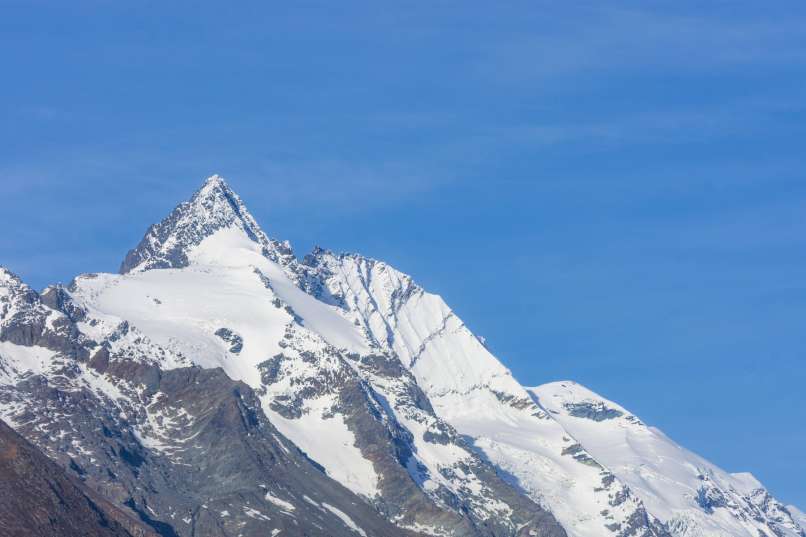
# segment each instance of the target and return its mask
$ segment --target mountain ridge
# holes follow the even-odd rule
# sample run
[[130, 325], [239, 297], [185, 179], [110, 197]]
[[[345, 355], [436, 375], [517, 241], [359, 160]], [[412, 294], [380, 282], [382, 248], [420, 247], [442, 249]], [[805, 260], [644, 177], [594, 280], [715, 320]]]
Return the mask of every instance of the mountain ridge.
[[[352, 534], [511, 535], [594, 537], [693, 537], [692, 525], [673, 524], [622, 471], [573, 435], [533, 392], [524, 388], [439, 296], [428, 293], [409, 276], [378, 260], [316, 248], [299, 261], [288, 243], [269, 238], [223, 178], [212, 175], [192, 197], [148, 229], [140, 243], [125, 256], [119, 274], [84, 274], [66, 286], [50, 286], [40, 295], [0, 269], [0, 414], [49, 454], [64, 461], [67, 453], [97, 489], [180, 535], [225, 535], [240, 525], [248, 532], [301, 530], [294, 511], [329, 525], [327, 530], [309, 524], [306, 531], [345, 531]], [[235, 438], [247, 460], [267, 453], [294, 461], [285, 488], [262, 482], [260, 476], [278, 472], [277, 466], [201, 456], [192, 446], [202, 440], [209, 449]], [[236, 488], [204, 499], [186, 489], [198, 472], [181, 469], [187, 459], [222, 476]], [[757, 502], [769, 508], [795, 531], [799, 523], [770, 497], [760, 495]], [[42, 408], [52, 407], [86, 425], [70, 432]], [[309, 496], [328, 499], [303, 500], [304, 478], [313, 471], [323, 474]], [[689, 508], [721, 515], [726, 508], [708, 500]], [[233, 386], [197, 395], [193, 384]], [[162, 495], [134, 493], [142, 481]], [[54, 430], [69, 440], [54, 440], [40, 430]], [[95, 419], [105, 424], [99, 433], [88, 426]], [[115, 412], [98, 413], [101, 401]], [[191, 510], [187, 516], [176, 511], [181, 504]], [[578, 410], [597, 416], [597, 408]], [[210, 422], [200, 416], [221, 416]]]

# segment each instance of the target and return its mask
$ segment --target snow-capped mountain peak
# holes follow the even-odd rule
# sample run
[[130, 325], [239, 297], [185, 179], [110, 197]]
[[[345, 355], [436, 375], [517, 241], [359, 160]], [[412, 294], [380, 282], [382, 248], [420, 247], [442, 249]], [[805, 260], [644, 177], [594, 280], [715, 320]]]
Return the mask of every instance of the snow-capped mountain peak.
[[[213, 175], [207, 179], [199, 190], [187, 201], [180, 204], [161, 222], [150, 227], [137, 247], [129, 251], [120, 268], [121, 274], [159, 268], [179, 268], [189, 265], [192, 252], [205, 240], [223, 230], [228, 230], [231, 242], [251, 242], [257, 245], [264, 256], [282, 265], [294, 263], [295, 259], [289, 243], [273, 240], [264, 233], [241, 199], [219, 175]], [[225, 244], [220, 243], [215, 246], [220, 251]]]
[[159, 223], [150, 227], [137, 247], [129, 252], [118, 274], [83, 274], [64, 287], [52, 286], [38, 293], [0, 266], [0, 416], [70, 468], [113, 495], [114, 501], [155, 523], [162, 535], [221, 537], [228, 535], [367, 535], [457, 537], [802, 537], [802, 514], [777, 502], [751, 474], [729, 474], [678, 446], [620, 406], [570, 381], [525, 389], [439, 295], [429, 293], [410, 276], [379, 260], [318, 248], [298, 263], [288, 243], [271, 240], [224, 178], [214, 175]]

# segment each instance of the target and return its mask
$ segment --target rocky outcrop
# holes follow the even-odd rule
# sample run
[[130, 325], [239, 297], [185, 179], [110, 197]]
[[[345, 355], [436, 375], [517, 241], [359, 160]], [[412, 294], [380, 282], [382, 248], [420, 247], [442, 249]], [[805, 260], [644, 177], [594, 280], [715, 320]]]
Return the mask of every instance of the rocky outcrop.
[[97, 494], [75, 477], [70, 475], [2, 421], [0, 421], [0, 534], [17, 537], [157, 537], [156, 533], [147, 526], [139, 522], [133, 514], [125, 512]]

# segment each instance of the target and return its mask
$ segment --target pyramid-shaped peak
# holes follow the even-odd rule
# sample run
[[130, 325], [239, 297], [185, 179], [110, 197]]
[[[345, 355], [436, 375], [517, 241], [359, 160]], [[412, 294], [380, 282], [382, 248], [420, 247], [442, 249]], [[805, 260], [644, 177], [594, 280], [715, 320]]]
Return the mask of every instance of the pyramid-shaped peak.
[[217, 174], [214, 174], [206, 179], [201, 187], [194, 196], [194, 198], [199, 197], [205, 197], [215, 195], [228, 197], [229, 196], [237, 196], [231, 188], [224, 177]]
[[234, 229], [262, 247], [264, 255], [276, 261], [293, 256], [288, 245], [270, 239], [261, 229], [240, 198], [220, 175], [213, 175], [207, 178], [199, 190], [187, 201], [180, 204], [161, 222], [150, 227], [137, 247], [129, 251], [120, 268], [122, 274], [160, 268], [179, 268], [189, 265], [188, 253], [206, 239], [222, 229]]
[[[177, 207], [177, 209], [184, 209], [186, 220], [191, 221], [197, 226], [227, 227], [238, 220], [253, 233], [261, 231], [241, 199], [230, 187], [223, 177], [215, 174], [206, 179], [202, 186], [192, 197], [189, 201]], [[215, 224], [224, 224], [219, 226]]]

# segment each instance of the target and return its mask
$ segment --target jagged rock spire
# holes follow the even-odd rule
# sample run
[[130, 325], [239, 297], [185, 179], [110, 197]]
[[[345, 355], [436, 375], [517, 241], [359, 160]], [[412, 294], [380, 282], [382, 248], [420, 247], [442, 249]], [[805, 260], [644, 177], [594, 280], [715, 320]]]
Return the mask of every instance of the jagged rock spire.
[[225, 228], [235, 228], [241, 230], [248, 238], [262, 246], [264, 255], [275, 261], [286, 264], [294, 258], [289, 243], [272, 240], [264, 233], [239, 197], [221, 176], [213, 175], [207, 179], [199, 190], [187, 201], [180, 204], [161, 222], [150, 227], [137, 247], [129, 251], [120, 268], [122, 274], [152, 269], [167, 268], [178, 268], [188, 265], [188, 253], [195, 246], [199, 245], [204, 239]]
[[26, 284], [15, 274], [0, 264], [0, 323], [8, 316], [10, 311], [14, 309], [18, 309], [24, 304], [30, 305], [36, 303], [38, 297], [37, 293]]

